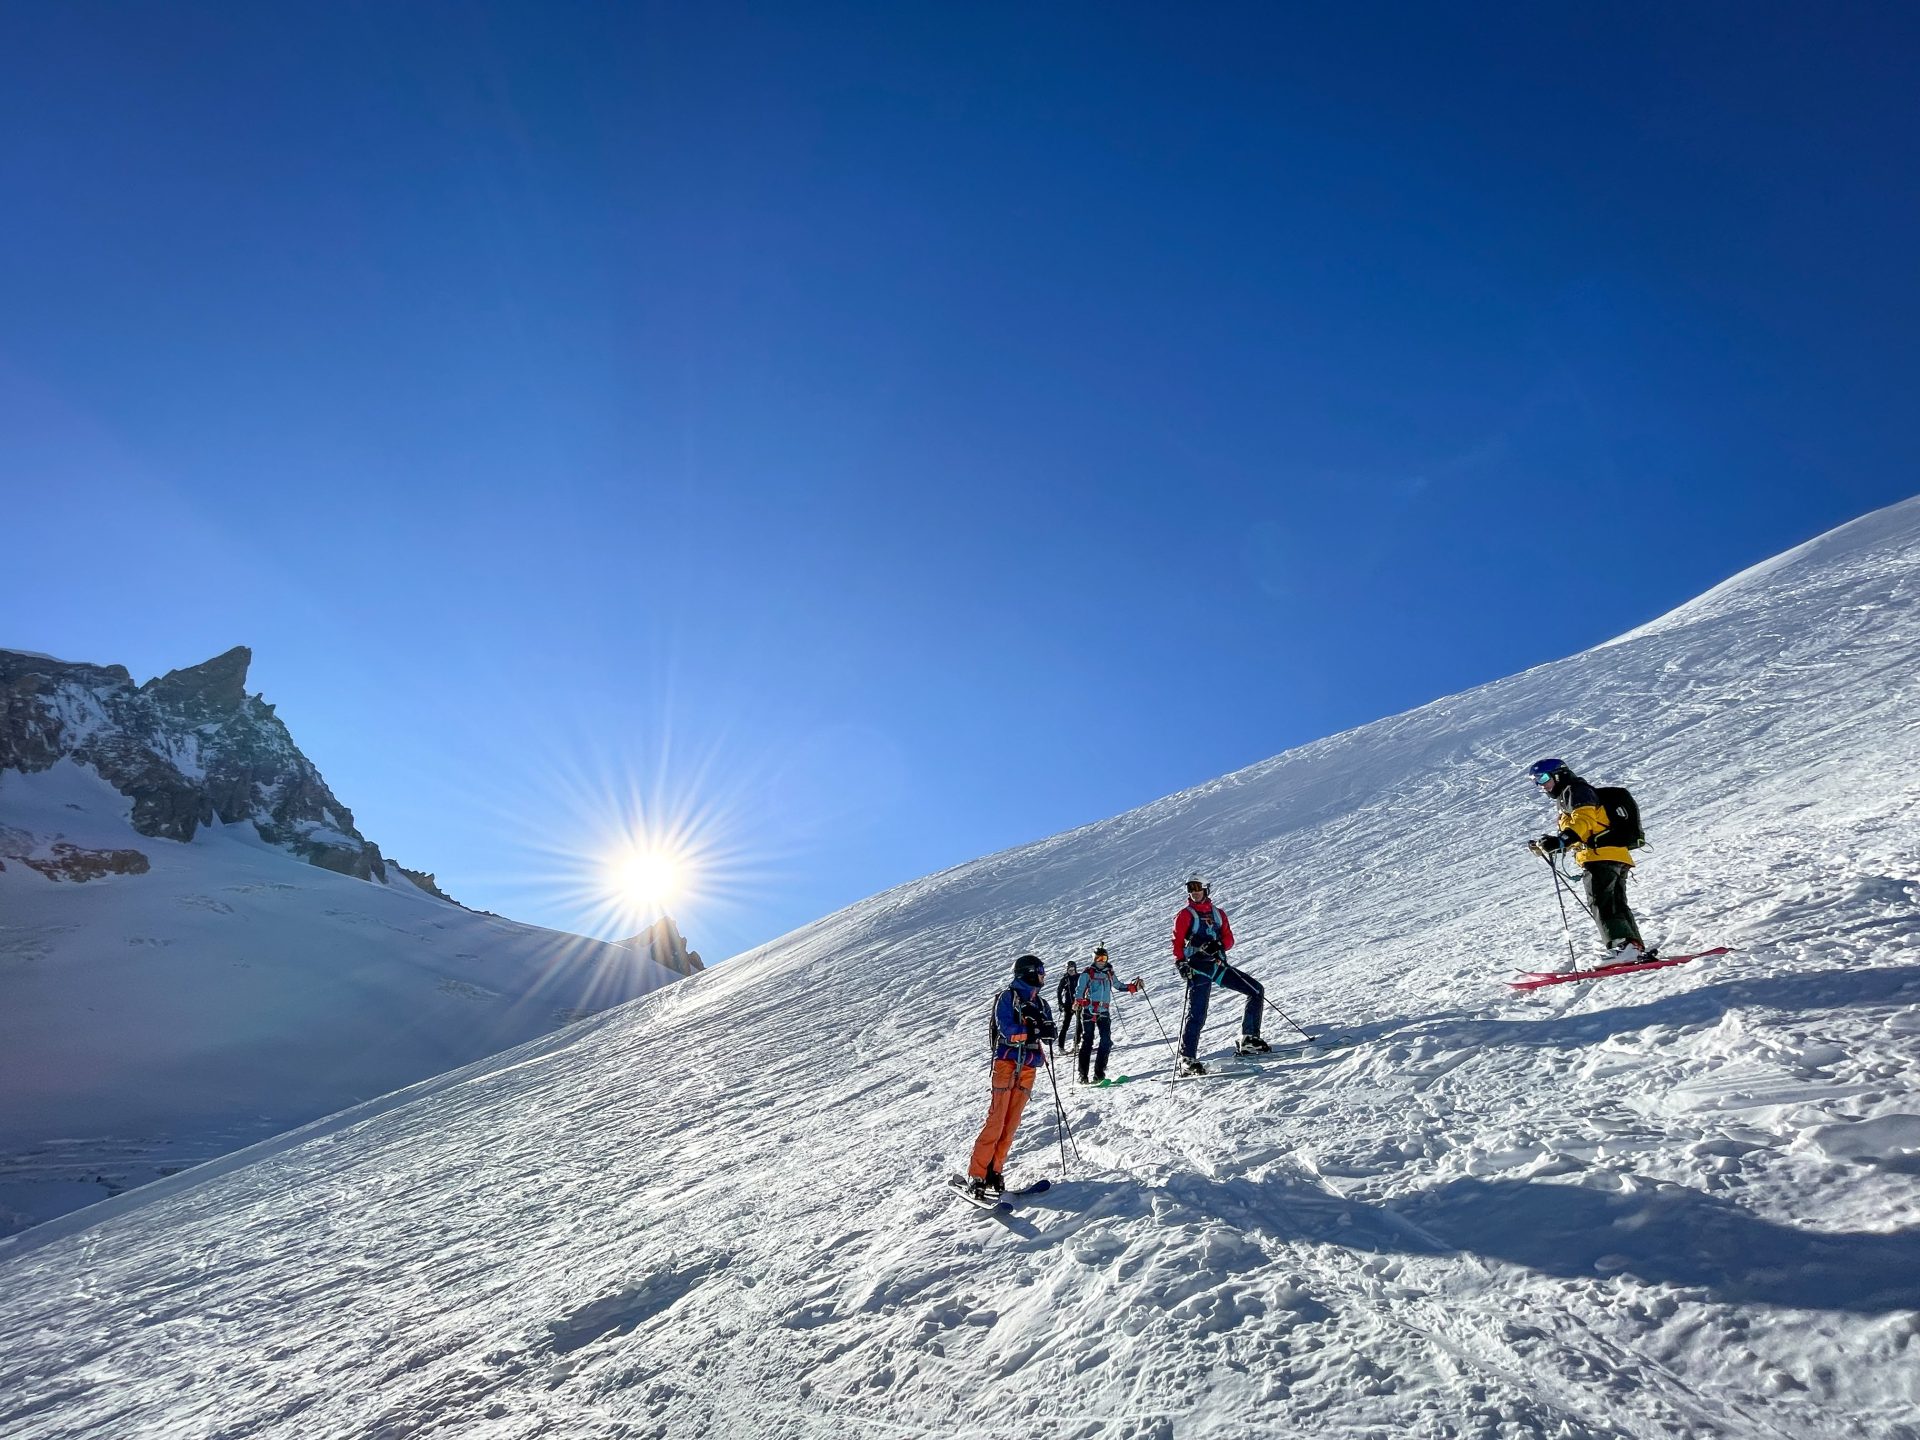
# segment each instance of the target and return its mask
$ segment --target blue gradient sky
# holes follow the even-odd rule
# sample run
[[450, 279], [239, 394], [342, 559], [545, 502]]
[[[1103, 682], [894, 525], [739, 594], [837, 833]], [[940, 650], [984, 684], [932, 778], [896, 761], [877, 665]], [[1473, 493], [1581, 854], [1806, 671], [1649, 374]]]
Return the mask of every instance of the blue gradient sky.
[[676, 908], [696, 947], [718, 957], [911, 876], [1108, 815], [1309, 740], [1594, 644], [1803, 538], [1915, 490], [1920, 277], [1920, 11], [1909, 5], [1132, 7], [80, 3], [11, 9], [0, 77], [0, 485], [5, 486], [6, 644], [155, 673], [249, 643], [254, 678], [371, 837], [475, 906], [611, 934], [578, 872], [625, 807], [681, 816], [708, 839], [725, 880]]

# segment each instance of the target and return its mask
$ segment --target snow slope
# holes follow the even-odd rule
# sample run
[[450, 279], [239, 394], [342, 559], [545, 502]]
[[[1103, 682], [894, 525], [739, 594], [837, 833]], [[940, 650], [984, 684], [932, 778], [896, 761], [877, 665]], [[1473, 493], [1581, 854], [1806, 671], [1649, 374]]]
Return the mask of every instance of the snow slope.
[[90, 768], [66, 759], [35, 775], [0, 770], [0, 842], [34, 860], [57, 845], [143, 857], [141, 873], [108, 873], [84, 881], [48, 879], [17, 859], [0, 861], [0, 1235], [527, 1040], [680, 977], [625, 949], [465, 910], [427, 894], [394, 867], [389, 885], [318, 869], [259, 839], [251, 822], [201, 829], [191, 844], [140, 835], [128, 821], [132, 804]]
[[[1920, 501], [1848, 525], [1618, 642], [1309, 746], [1126, 815], [899, 887], [651, 997], [233, 1160], [38, 1228], [0, 1253], [0, 1429], [12, 1436], [1002, 1436], [1920, 1436], [1920, 830], [1914, 777], [1920, 757]], [[1032, 947], [1058, 965], [1103, 939], [1171, 1023], [1176, 1006], [1164, 942], [1186, 874], [1199, 869], [1233, 915], [1241, 960], [1295, 1020], [1347, 1030], [1358, 1044], [1267, 1065], [1257, 1076], [1063, 1092], [1084, 1161], [1004, 1222], [956, 1203], [939, 1183], [962, 1159], [986, 1106], [981, 1016], [1014, 955]], [[1520, 845], [1547, 820], [1522, 771], [1545, 752], [1637, 791], [1653, 842], [1633, 895], [1651, 939], [1738, 946], [1728, 958], [1523, 997], [1500, 982], [1562, 944], [1546, 868]], [[1117, 1068], [1145, 1074], [1164, 1063], [1151, 1013], [1123, 1001]], [[1009, 1166], [1014, 1177], [1062, 1169], [1043, 1089]]]

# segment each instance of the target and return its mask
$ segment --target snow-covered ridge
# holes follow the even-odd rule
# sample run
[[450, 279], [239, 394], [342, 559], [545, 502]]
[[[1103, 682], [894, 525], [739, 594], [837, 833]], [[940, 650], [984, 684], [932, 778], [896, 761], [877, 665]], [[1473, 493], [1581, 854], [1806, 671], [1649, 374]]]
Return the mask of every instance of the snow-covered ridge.
[[1784, 596], [1798, 593], [1803, 585], [1840, 591], [1856, 578], [1880, 573], [1910, 547], [1920, 496], [1868, 514], [1736, 574], [1683, 605], [1611, 642], [1617, 644], [1656, 632], [1713, 619], [1742, 606], [1776, 604]]
[[[1079, 1440], [1261, 1436], [1912, 1438], [1920, 1411], [1920, 1057], [1920, 507], [1906, 504], [1615, 643], [1319, 742], [1111, 820], [903, 885], [553, 1040], [495, 1058], [188, 1185], [184, 1178], [24, 1236], [0, 1271], [0, 1423], [24, 1436], [458, 1434], [523, 1437], [1057, 1434]], [[1056, 965], [1102, 941], [1149, 993], [1121, 1003], [1115, 1070], [1145, 1077], [1165, 1069], [1160, 1025], [1178, 1016], [1165, 940], [1187, 873], [1208, 875], [1278, 1013], [1355, 1041], [1235, 1079], [1085, 1090], [1058, 1076], [1082, 1160], [1063, 1169], [1044, 1078], [1009, 1168], [1062, 1181], [1004, 1223], [955, 1204], [941, 1183], [964, 1156], [987, 1105], [980, 1021], [1013, 956], [1033, 948]], [[1523, 767], [1546, 752], [1636, 790], [1652, 838], [1632, 894], [1650, 937], [1680, 949], [1725, 942], [1735, 954], [1642, 976], [1517, 996], [1501, 980], [1563, 945], [1550, 876], [1521, 843], [1546, 824]]]
[[0, 650], [0, 770], [34, 774], [66, 758], [91, 767], [131, 801], [132, 828], [151, 838], [189, 842], [203, 825], [251, 822], [263, 839], [322, 867], [384, 883], [388, 873], [378, 848], [366, 839], [263, 697], [244, 690], [252, 652], [241, 645], [207, 662], [135, 685], [124, 667], [65, 662], [23, 651]]

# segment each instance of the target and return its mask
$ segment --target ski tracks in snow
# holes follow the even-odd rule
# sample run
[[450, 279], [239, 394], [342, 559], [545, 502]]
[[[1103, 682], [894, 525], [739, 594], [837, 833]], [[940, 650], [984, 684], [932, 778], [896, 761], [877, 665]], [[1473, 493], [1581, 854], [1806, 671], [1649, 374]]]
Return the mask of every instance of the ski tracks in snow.
[[[1913, 629], [1920, 506], [1907, 505], [1742, 578], [1617, 643], [1306, 747], [1132, 813], [908, 884], [586, 1025], [257, 1151], [255, 1160], [120, 1200], [121, 1212], [0, 1261], [0, 1429], [23, 1440], [478, 1436], [481, 1440], [1028, 1435], [1068, 1440], [1240, 1440], [1249, 1435], [1475, 1440], [1722, 1437], [1914, 1440], [1920, 1408], [1920, 810], [1920, 653]], [[1145, 974], [1162, 1023], [1179, 1022], [1166, 938], [1184, 876], [1208, 875], [1243, 941], [1235, 956], [1297, 1020], [1353, 1034], [1352, 1047], [1273, 1061], [1235, 1081], [1062, 1090], [1086, 1162], [1062, 1176], [1043, 1078], [1008, 1168], [1062, 1180], [1002, 1220], [958, 1203], [948, 1188], [987, 1107], [984, 1017], [1014, 955], [1033, 949], [1056, 967], [1105, 940], [1123, 975]], [[1583, 774], [1634, 788], [1654, 841], [1631, 891], [1650, 938], [1674, 951], [1725, 942], [1735, 956], [1517, 998], [1501, 979], [1565, 949], [1551, 880], [1522, 844], [1547, 822], [1520, 775], [1538, 754], [1577, 752]], [[1165, 1042], [1140, 998], [1118, 1002], [1116, 1070], [1165, 1065]]]

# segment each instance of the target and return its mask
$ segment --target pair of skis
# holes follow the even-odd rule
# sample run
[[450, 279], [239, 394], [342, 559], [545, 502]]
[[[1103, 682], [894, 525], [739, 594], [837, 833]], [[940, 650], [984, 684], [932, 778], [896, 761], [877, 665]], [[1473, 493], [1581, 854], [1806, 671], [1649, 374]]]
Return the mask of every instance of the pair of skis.
[[1652, 970], [1683, 964], [1698, 959], [1731, 953], [1732, 947], [1720, 946], [1696, 952], [1672, 956], [1659, 956], [1638, 961], [1606, 964], [1591, 968], [1562, 973], [1548, 972], [1524, 972], [1521, 979], [1508, 981], [1509, 985], [1518, 990], [1529, 991], [1547, 986]]

